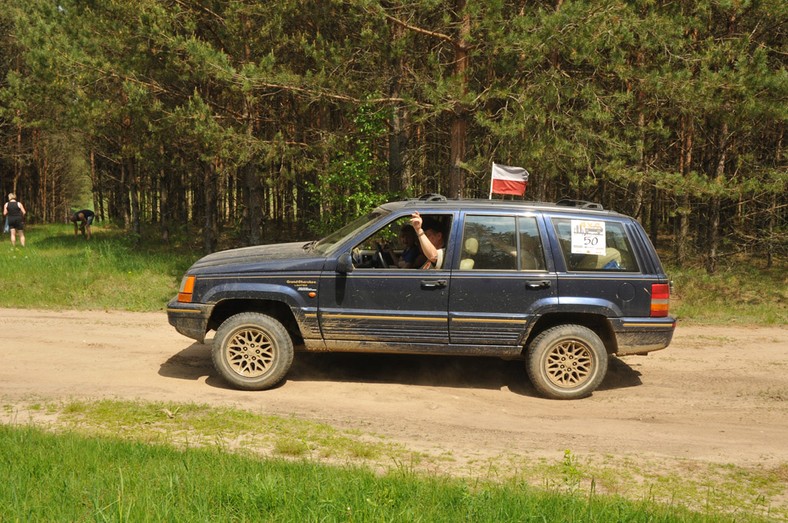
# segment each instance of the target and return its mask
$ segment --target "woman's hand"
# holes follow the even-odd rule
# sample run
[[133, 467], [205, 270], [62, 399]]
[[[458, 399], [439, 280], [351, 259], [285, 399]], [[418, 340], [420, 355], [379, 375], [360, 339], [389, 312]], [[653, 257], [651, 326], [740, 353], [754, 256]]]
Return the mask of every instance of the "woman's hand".
[[410, 222], [414, 229], [417, 235], [422, 231], [422, 226], [423, 220], [420, 215], [418, 211], [411, 213]]

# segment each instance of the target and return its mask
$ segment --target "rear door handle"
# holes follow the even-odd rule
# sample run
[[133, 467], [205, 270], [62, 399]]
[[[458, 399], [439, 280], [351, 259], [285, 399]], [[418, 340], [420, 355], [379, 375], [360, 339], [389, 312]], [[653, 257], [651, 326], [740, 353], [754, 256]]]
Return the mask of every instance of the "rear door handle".
[[529, 290], [536, 290], [545, 289], [549, 288], [551, 284], [550, 280], [526, 280], [526, 288]]
[[424, 289], [432, 289], [445, 288], [447, 285], [447, 280], [421, 280], [421, 287]]

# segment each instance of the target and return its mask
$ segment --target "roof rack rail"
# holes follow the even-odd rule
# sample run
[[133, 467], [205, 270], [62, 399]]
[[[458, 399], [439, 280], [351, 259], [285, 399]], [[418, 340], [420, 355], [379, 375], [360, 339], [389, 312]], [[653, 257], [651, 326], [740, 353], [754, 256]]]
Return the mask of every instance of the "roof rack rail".
[[434, 193], [428, 193], [423, 195], [418, 198], [419, 201], [433, 202], [440, 201], [446, 201], [447, 199], [446, 197], [440, 194]]
[[567, 199], [566, 198], [558, 201], [556, 205], [562, 206], [575, 207], [584, 209], [603, 210], [603, 206], [598, 203], [586, 201], [585, 200]]

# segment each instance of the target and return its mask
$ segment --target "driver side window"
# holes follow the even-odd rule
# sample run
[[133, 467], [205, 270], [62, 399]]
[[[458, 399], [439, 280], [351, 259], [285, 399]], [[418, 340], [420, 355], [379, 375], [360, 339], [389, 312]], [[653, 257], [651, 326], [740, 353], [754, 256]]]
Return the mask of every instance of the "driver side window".
[[354, 247], [352, 252], [354, 267], [359, 268], [393, 269], [402, 268], [418, 268], [424, 263], [425, 259], [421, 251], [415, 232], [410, 224], [410, 216], [406, 215], [388, 223]]

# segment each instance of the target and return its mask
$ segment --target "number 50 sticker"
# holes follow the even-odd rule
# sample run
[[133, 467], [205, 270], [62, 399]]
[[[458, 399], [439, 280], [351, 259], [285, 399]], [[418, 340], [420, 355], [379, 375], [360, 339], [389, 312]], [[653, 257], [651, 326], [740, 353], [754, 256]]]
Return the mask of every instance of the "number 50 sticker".
[[571, 220], [571, 254], [586, 254], [605, 255], [606, 249], [605, 222], [599, 221]]

